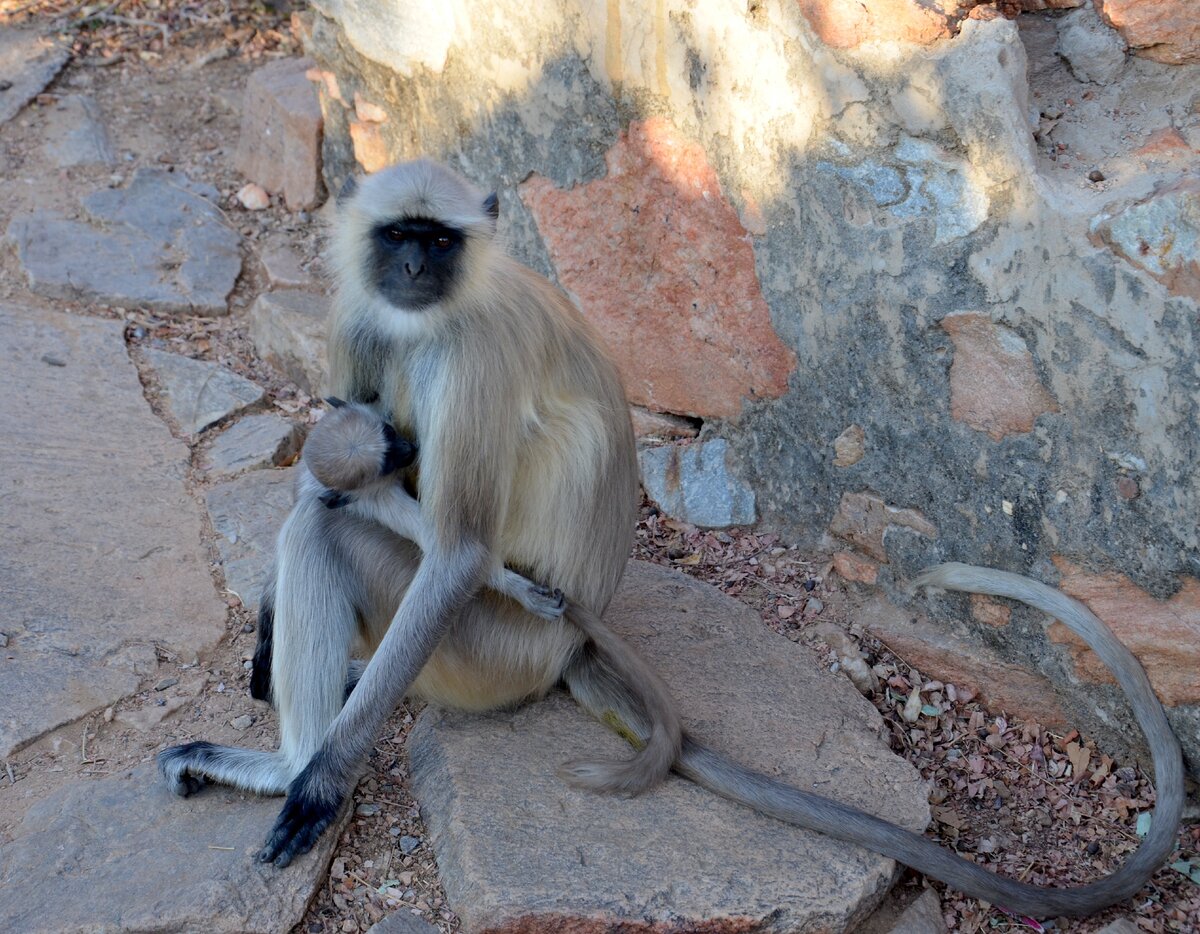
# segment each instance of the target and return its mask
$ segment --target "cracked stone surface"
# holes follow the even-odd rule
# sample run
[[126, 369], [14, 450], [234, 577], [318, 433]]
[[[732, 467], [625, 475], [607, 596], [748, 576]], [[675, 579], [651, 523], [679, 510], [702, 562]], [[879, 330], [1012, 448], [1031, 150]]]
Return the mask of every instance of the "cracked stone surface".
[[0, 629], [9, 641], [0, 663], [0, 758], [8, 755], [52, 729], [100, 709], [137, 689], [140, 678], [154, 670], [156, 643], [188, 659], [214, 646], [225, 631], [225, 610], [214, 589], [201, 536], [201, 509], [184, 491], [188, 451], [150, 410], [122, 339], [123, 324], [7, 305], [0, 306], [0, 485], [0, 533], [6, 545], [0, 552]]
[[[466, 930], [572, 932], [676, 930], [735, 931], [853, 930], [890, 888], [895, 863], [864, 850], [751, 813], [677, 777], [637, 799], [624, 800], [572, 790], [554, 774], [563, 759], [628, 754], [622, 741], [560, 693], [544, 702], [482, 717], [426, 708], [408, 741], [413, 787], [427, 823], [451, 907], [461, 916]], [[878, 715], [846, 679], [827, 673], [806, 651], [764, 628], [753, 611], [709, 586], [656, 566], [632, 561], [605, 621], [632, 641], [663, 674], [680, 703], [686, 727], [702, 741], [736, 759], [920, 831], [929, 819], [924, 784], [914, 768], [888, 750]]]
[[181, 355], [149, 348], [144, 351], [146, 360], [154, 369], [162, 384], [164, 400], [171, 414], [182, 430], [190, 434], [195, 434], [226, 417], [263, 399], [264, 391], [254, 383], [217, 364], [189, 358]]
[[283, 799], [251, 796], [214, 786], [184, 800], [169, 792], [150, 763], [113, 777], [70, 784], [32, 806], [0, 857], [0, 930], [37, 934], [143, 932], [161, 934], [196, 931], [265, 934], [286, 931], [300, 921], [314, 886], [323, 877], [349, 810], [320, 837], [313, 851], [298, 859], [284, 872], [255, 860]]
[[70, 54], [69, 47], [31, 31], [6, 28], [0, 31], [0, 77], [12, 84], [0, 93], [0, 125], [9, 121], [31, 100], [46, 88], [68, 61]]
[[56, 106], [49, 112], [47, 133], [49, 137], [43, 148], [46, 155], [59, 167], [68, 167], [77, 165], [110, 164], [116, 162], [116, 155], [101, 113], [96, 101], [89, 95], [69, 95], [59, 100]]
[[87, 220], [74, 220], [56, 212], [40, 210], [14, 218], [7, 229], [32, 290], [50, 297], [103, 302], [114, 305], [141, 305], [160, 311], [221, 315], [228, 314], [227, 299], [241, 271], [240, 234], [227, 223], [213, 202], [219, 195], [211, 186], [192, 182], [183, 175], [158, 169], [139, 169], [127, 189], [100, 189], [83, 199]]
[[253, 608], [258, 605], [260, 592], [274, 554], [276, 534], [291, 509], [293, 498], [294, 472], [290, 469], [254, 471], [213, 487], [205, 494], [205, 501], [217, 538], [217, 544], [222, 560], [227, 588], [238, 595], [246, 606]]
[[298, 426], [287, 419], [273, 414], [261, 414], [244, 417], [221, 433], [207, 453], [210, 469], [218, 475], [232, 475], [245, 470], [281, 465], [293, 457], [300, 448], [303, 436]]

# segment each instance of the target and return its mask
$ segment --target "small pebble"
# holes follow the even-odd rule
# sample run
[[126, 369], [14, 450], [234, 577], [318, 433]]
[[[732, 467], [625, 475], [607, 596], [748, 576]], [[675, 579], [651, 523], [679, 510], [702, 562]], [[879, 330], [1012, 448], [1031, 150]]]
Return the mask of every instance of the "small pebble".
[[0, 632], [0, 648], [7, 647], [9, 642], [8, 636], [4, 633]]
[[1106, 179], [1104, 173], [1097, 169], [1094, 169], [1088, 175], [1088, 179], [1093, 182], [1100, 182]]
[[115, 715], [114, 707], [109, 706], [105, 710], [103, 714], [103, 718], [105, 722], [112, 722]]
[[244, 669], [248, 671], [252, 670], [253, 666], [252, 661], [248, 660], [243, 663]]
[[818, 614], [822, 612], [824, 608], [823, 602], [819, 599], [815, 597], [811, 597], [806, 601], [805, 610], [811, 614]]
[[176, 677], [169, 677], [161, 680], [154, 686], [154, 690], [158, 691], [162, 691], [178, 684], [180, 680]]
[[40, 358], [42, 362], [55, 367], [64, 367], [68, 364], [58, 356], [47, 353]]
[[254, 718], [250, 715], [242, 715], [230, 721], [230, 725], [239, 731], [243, 731], [249, 728], [254, 723]]
[[380, 806], [377, 804], [369, 803], [359, 804], [356, 810], [356, 814], [363, 816], [372, 816], [380, 812]]
[[239, 190], [236, 196], [237, 200], [247, 209], [252, 211], [263, 210], [269, 206], [270, 200], [268, 193], [260, 185], [249, 183]]
[[402, 854], [407, 855], [411, 854], [421, 843], [420, 839], [409, 835], [405, 835], [400, 838], [399, 843]]
[[255, 628], [253, 624], [249, 623], [244, 623], [241, 632], [245, 633], [249, 633], [253, 632]]

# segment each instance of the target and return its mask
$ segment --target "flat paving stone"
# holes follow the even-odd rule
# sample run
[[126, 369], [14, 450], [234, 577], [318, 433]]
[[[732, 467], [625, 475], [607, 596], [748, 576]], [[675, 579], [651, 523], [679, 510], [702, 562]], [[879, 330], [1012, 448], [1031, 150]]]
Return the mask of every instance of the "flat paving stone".
[[0, 82], [8, 85], [0, 94], [0, 125], [9, 121], [31, 100], [45, 89], [61, 70], [69, 59], [69, 48], [62, 43], [33, 31], [5, 28], [0, 31]]
[[301, 919], [315, 886], [323, 880], [349, 809], [321, 837], [313, 850], [282, 871], [255, 859], [282, 804], [282, 798], [261, 798], [214, 786], [187, 800], [173, 795], [160, 780], [154, 767], [148, 764], [118, 776], [68, 785], [32, 806], [0, 855], [0, 930], [30, 934], [78, 934], [230, 932], [272, 934], [289, 930]]
[[[482, 717], [426, 708], [408, 741], [413, 788], [430, 834], [450, 905], [463, 920], [464, 930], [498, 932], [707, 931], [852, 931], [890, 889], [894, 862], [858, 848], [763, 817], [674, 776], [654, 791], [631, 800], [573, 790], [554, 775], [566, 758], [629, 754], [623, 742], [560, 693], [538, 704]], [[714, 589], [665, 568], [632, 561], [605, 620], [634, 643], [662, 673], [678, 698], [688, 730], [715, 749], [765, 772], [872, 811], [916, 831], [925, 828], [929, 814], [924, 783], [914, 768], [888, 750], [880, 716], [845, 678], [828, 673], [806, 650], [767, 630], [752, 610]]]
[[121, 323], [0, 304], [0, 539], [0, 628], [9, 643], [0, 657], [0, 759], [49, 731], [109, 705], [136, 690], [142, 677], [155, 671], [157, 644], [187, 659], [214, 646], [225, 631], [225, 608], [216, 594], [201, 537], [201, 509], [183, 488], [188, 451], [150, 410], [124, 343]]
[[248, 415], [229, 427], [216, 438], [208, 452], [209, 469], [217, 475], [231, 475], [247, 470], [281, 465], [295, 456], [302, 442], [303, 434], [297, 425], [285, 418], [272, 414]]
[[293, 504], [294, 469], [254, 471], [214, 486], [204, 496], [216, 536], [227, 588], [239, 596], [244, 605], [252, 609], [258, 607], [262, 586], [274, 557], [276, 537]]
[[102, 117], [99, 107], [93, 98], [87, 95], [70, 95], [63, 98], [50, 110], [47, 131], [48, 139], [43, 148], [48, 158], [59, 167], [100, 164], [107, 165], [116, 162], [116, 155]]
[[141, 306], [160, 311], [221, 315], [228, 314], [227, 299], [241, 271], [240, 234], [231, 228], [214, 204], [218, 192], [210, 186], [193, 182], [182, 174], [158, 169], [139, 169], [127, 188], [97, 190], [82, 201], [89, 218], [78, 221], [52, 211], [37, 211], [12, 219], [6, 235], [15, 243], [19, 260], [33, 291], [50, 297], [104, 302], [116, 306]]
[[190, 434], [195, 434], [226, 417], [261, 400], [265, 391], [254, 383], [217, 364], [151, 348], [144, 350], [145, 359], [153, 367], [161, 382], [164, 400], [170, 413], [182, 430]]

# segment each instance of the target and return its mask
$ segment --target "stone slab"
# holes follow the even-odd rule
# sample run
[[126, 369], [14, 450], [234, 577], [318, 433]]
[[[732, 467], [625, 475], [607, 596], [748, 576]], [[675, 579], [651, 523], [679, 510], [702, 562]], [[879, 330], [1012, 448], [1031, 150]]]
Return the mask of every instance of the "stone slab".
[[221, 433], [207, 453], [212, 472], [231, 476], [244, 470], [282, 465], [293, 457], [299, 449], [303, 436], [298, 426], [287, 419], [273, 414], [258, 414], [244, 417]]
[[649, 497], [669, 515], [702, 527], [716, 528], [752, 524], [756, 518], [754, 492], [729, 470], [730, 451], [725, 439], [717, 438], [706, 442], [684, 445], [668, 445], [640, 448], [638, 454], [643, 483]]
[[[475, 716], [426, 708], [409, 739], [413, 788], [427, 824], [451, 907], [462, 917], [465, 931], [644, 931], [655, 930], [756, 931], [851, 930], [888, 891], [895, 863], [857, 848], [762, 817], [675, 777], [639, 799], [626, 800], [574, 790], [555, 777], [557, 765], [569, 757], [628, 754], [624, 743], [560, 694], [512, 712]], [[917, 831], [925, 827], [929, 814], [923, 782], [913, 768], [888, 750], [878, 712], [843, 678], [827, 673], [806, 650], [769, 631], [752, 610], [709, 587], [667, 569], [632, 561], [605, 620], [634, 643], [661, 671], [680, 702], [686, 728], [712, 747], [769, 773], [871, 810]]]
[[49, 113], [47, 132], [48, 138], [43, 147], [44, 152], [53, 163], [63, 168], [78, 165], [111, 164], [116, 161], [116, 155], [99, 107], [94, 99], [87, 95], [69, 95], [61, 99]]
[[299, 290], [282, 290], [261, 295], [251, 307], [250, 318], [251, 337], [259, 354], [312, 396], [323, 392], [327, 372], [326, 337], [330, 303], [325, 295]]
[[31, 100], [46, 88], [68, 61], [70, 53], [66, 45], [32, 31], [7, 28], [0, 31], [0, 80], [10, 85], [0, 93], [0, 125], [9, 121]]
[[205, 502], [217, 537], [227, 588], [238, 595], [247, 607], [257, 607], [262, 587], [274, 556], [276, 535], [291, 509], [293, 500], [294, 472], [289, 469], [254, 471], [213, 487], [205, 494]]
[[157, 169], [139, 169], [127, 189], [100, 189], [82, 201], [90, 220], [75, 220], [52, 211], [38, 211], [13, 218], [6, 235], [15, 243], [19, 260], [33, 291], [51, 297], [103, 302], [119, 306], [141, 306], [160, 311], [220, 315], [228, 314], [227, 299], [241, 271], [240, 237], [215, 206], [216, 191], [210, 186], [191, 182], [184, 175]]
[[367, 934], [437, 934], [438, 929], [428, 922], [410, 912], [406, 909], [401, 909], [394, 912], [368, 929]]
[[0, 537], [5, 543], [0, 552], [0, 628], [9, 641], [0, 659], [0, 758], [8, 755], [46, 732], [106, 706], [137, 689], [139, 679], [155, 670], [157, 644], [187, 659], [213, 646], [225, 632], [225, 609], [216, 594], [201, 537], [201, 512], [184, 488], [188, 451], [150, 410], [124, 343], [122, 323], [4, 305], [0, 309]]
[[315, 886], [323, 879], [348, 813], [321, 836], [315, 848], [283, 871], [255, 860], [283, 800], [251, 796], [216, 786], [186, 800], [171, 794], [150, 763], [118, 776], [69, 784], [32, 806], [0, 855], [0, 930], [26, 934], [224, 932], [275, 934], [298, 924]]
[[144, 350], [145, 360], [153, 367], [162, 384], [163, 398], [170, 413], [182, 430], [190, 434], [196, 434], [226, 417], [261, 400], [264, 394], [263, 388], [217, 364], [151, 348]]

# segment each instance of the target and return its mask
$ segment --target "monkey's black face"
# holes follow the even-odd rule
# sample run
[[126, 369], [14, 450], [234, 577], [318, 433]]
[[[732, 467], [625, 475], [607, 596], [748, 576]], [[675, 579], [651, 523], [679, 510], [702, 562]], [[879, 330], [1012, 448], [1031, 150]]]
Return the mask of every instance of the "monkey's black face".
[[462, 231], [443, 225], [436, 221], [422, 218], [401, 218], [378, 226], [373, 230], [370, 254], [370, 274], [379, 293], [394, 306], [418, 311], [437, 303], [449, 293], [457, 279], [466, 239]]

